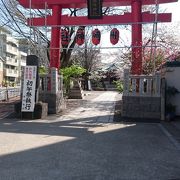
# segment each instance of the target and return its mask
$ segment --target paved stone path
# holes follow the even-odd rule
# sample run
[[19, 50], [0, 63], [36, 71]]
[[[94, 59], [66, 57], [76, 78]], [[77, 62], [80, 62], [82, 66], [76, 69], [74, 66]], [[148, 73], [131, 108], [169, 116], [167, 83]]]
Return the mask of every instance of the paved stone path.
[[88, 99], [88, 101], [83, 103], [81, 107], [77, 108], [71, 112], [68, 112], [68, 115], [63, 116], [60, 118], [61, 120], [66, 119], [66, 120], [71, 119], [79, 119], [79, 117], [84, 118], [91, 118], [91, 123], [108, 123], [113, 122], [113, 118], [114, 110], [116, 100], [115, 96], [116, 97], [118, 93], [116, 92], [110, 91], [108, 92], [104, 92], [102, 93], [97, 97], [93, 99]]
[[91, 180], [161, 180], [180, 179], [180, 152], [163, 131], [158, 124], [130, 123], [113, 123], [112, 120], [116, 92], [106, 92], [91, 100], [91, 95], [87, 97], [87, 101], [83, 101], [80, 107], [71, 112], [62, 116], [51, 116], [43, 120], [31, 120], [27, 121], [17, 120], [4, 120], [0, 121], [0, 180]]

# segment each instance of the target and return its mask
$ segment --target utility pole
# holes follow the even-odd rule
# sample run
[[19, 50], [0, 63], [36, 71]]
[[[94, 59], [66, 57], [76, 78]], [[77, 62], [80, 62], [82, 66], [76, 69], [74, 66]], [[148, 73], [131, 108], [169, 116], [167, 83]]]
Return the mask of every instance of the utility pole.
[[85, 76], [85, 90], [88, 90], [88, 57], [87, 46], [87, 42], [85, 39], [85, 48], [84, 52], [85, 62], [85, 67], [86, 71]]

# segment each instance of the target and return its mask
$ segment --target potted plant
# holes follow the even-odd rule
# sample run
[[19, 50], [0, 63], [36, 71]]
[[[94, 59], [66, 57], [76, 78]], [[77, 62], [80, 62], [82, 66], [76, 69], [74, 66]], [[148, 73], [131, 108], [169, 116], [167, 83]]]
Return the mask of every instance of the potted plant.
[[178, 89], [176, 89], [176, 88], [172, 86], [168, 86], [166, 89], [166, 104], [165, 108], [166, 116], [166, 120], [170, 121], [174, 119], [176, 115], [176, 106], [171, 103], [171, 98], [175, 96], [175, 95], [179, 93]]

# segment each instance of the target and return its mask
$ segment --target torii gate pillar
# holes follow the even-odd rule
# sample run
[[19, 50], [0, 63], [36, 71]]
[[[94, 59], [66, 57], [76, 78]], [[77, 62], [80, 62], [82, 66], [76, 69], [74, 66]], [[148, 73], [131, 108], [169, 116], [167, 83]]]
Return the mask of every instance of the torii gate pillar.
[[132, 14], [131, 12], [132, 18], [132, 65], [131, 72], [132, 74], [136, 74], [138, 75], [142, 74], [142, 23], [141, 25], [142, 19], [142, 1], [140, 0], [132, 0], [131, 8]]
[[[61, 30], [60, 32], [60, 27], [56, 26], [54, 27], [52, 26], [51, 32], [51, 36], [50, 53], [50, 66], [51, 68], [54, 67], [58, 69], [60, 68], [60, 48], [61, 44], [60, 40], [61, 40], [60, 36]], [[53, 23], [59, 25], [61, 24], [61, 16], [62, 10], [61, 6], [57, 5], [54, 5], [52, 8]]]

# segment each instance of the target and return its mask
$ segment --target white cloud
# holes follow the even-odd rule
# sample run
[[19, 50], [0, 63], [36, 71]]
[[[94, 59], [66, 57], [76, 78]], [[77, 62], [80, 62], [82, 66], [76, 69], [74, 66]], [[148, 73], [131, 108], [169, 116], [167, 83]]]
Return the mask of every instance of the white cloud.
[[180, 5], [180, 0], [179, 1], [175, 3], [171, 3], [165, 4], [160, 5], [160, 7], [167, 9], [167, 12], [172, 13], [172, 22], [175, 22], [180, 21], [180, 9], [179, 11]]

